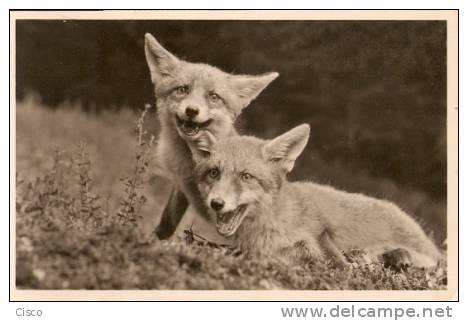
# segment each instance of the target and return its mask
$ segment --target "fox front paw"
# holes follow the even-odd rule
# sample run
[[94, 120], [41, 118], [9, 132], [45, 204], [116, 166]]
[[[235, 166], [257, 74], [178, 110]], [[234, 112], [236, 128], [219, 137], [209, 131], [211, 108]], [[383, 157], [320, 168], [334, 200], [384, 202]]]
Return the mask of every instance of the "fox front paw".
[[404, 271], [406, 272], [408, 268], [412, 265], [411, 255], [408, 251], [402, 248], [391, 250], [386, 252], [382, 255], [384, 267], [393, 269], [399, 272]]
[[160, 240], [166, 240], [168, 239], [174, 234], [175, 228], [165, 226], [161, 226], [161, 225], [162, 224], [158, 225], [154, 231], [154, 233], [158, 238]]

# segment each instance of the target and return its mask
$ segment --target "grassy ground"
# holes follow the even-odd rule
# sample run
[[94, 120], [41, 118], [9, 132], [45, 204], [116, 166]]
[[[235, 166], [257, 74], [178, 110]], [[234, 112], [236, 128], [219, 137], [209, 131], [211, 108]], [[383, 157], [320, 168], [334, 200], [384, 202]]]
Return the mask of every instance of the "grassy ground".
[[[333, 262], [310, 262], [292, 267], [279, 260], [255, 260], [232, 254], [226, 248], [205, 242], [189, 231], [182, 237], [163, 242], [157, 240], [149, 233], [154, 227], [169, 188], [167, 182], [149, 179], [150, 153], [149, 135], [144, 136], [141, 144], [136, 144], [134, 132], [136, 115], [123, 111], [98, 116], [86, 114], [72, 107], [53, 110], [42, 108], [34, 101], [25, 101], [17, 106], [17, 163], [16, 240], [17, 286], [21, 288], [62, 289], [368, 289], [444, 289], [447, 283], [445, 262], [430, 270], [411, 268], [406, 272], [398, 273], [379, 264], [366, 264], [365, 255], [351, 255], [352, 268], [344, 270], [335, 266]], [[146, 119], [155, 122], [153, 112]]]

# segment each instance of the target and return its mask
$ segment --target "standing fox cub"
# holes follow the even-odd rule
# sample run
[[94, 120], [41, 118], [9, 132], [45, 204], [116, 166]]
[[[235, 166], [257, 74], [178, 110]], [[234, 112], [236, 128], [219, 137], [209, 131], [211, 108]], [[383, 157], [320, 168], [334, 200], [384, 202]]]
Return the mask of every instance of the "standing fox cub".
[[243, 252], [256, 256], [286, 255], [295, 258], [321, 258], [325, 254], [334, 256], [341, 262], [345, 262], [342, 251], [354, 249], [361, 249], [368, 253], [373, 261], [381, 260], [393, 253], [401, 262], [395, 263], [395, 267], [404, 267], [410, 257], [414, 265], [424, 267], [435, 265], [441, 257], [440, 252], [414, 220], [392, 203], [358, 194], [347, 193], [330, 187], [308, 182], [288, 182], [285, 175], [292, 170], [296, 159], [301, 154], [309, 139], [309, 125], [301, 125], [274, 139], [267, 141], [249, 136], [242, 136], [220, 139], [208, 134], [204, 135], [194, 153], [198, 186], [206, 205], [215, 219], [218, 233], [227, 237], [231, 236]]
[[161, 128], [156, 153], [156, 159], [161, 171], [173, 181], [175, 188], [172, 192], [168, 203], [162, 215], [161, 221], [155, 232], [160, 239], [166, 239], [172, 235], [186, 210], [190, 202], [202, 216], [209, 219], [193, 178], [193, 169], [194, 165], [190, 149], [205, 131], [217, 137], [236, 135], [233, 123], [244, 108], [272, 81], [277, 77], [278, 73], [274, 72], [257, 76], [228, 74], [215, 67], [204, 64], [187, 62], [179, 59], [162, 47], [152, 35], [145, 34], [145, 53], [150, 72], [156, 98], [156, 102]]

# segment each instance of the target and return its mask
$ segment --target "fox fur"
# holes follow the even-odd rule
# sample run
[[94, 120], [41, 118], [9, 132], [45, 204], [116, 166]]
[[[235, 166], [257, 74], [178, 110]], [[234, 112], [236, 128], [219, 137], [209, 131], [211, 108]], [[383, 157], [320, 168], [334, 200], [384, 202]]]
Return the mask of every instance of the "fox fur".
[[171, 179], [175, 186], [175, 190], [171, 193], [171, 197], [162, 215], [161, 222], [157, 229], [157, 233], [160, 238], [167, 238], [171, 236], [190, 202], [195, 208], [196, 212], [208, 219], [203, 202], [200, 198], [193, 176], [194, 165], [191, 152], [191, 146], [195, 144], [204, 132], [209, 132], [215, 137], [233, 136], [237, 135], [233, 123], [245, 107], [272, 81], [277, 77], [279, 73], [273, 72], [258, 76], [242, 75], [235, 75], [224, 72], [217, 68], [203, 63], [192, 63], [181, 60], [162, 47], [151, 34], [147, 33], [145, 37], [145, 53], [150, 72], [156, 98], [156, 103], [161, 129], [156, 150], [156, 161], [158, 168], [158, 172]]
[[[221, 140], [207, 134], [194, 155], [199, 190], [217, 225], [218, 232], [233, 239], [244, 253], [256, 256], [286, 255], [295, 258], [322, 258], [326, 255], [336, 256], [339, 261], [345, 261], [341, 251], [360, 249], [365, 251], [373, 261], [380, 261], [385, 252], [397, 249], [403, 249], [409, 252], [414, 265], [425, 267], [435, 265], [442, 255], [416, 222], [393, 203], [359, 194], [340, 191], [332, 187], [309, 182], [289, 182], [285, 175], [292, 170], [296, 159], [302, 152], [308, 141], [310, 126], [303, 124], [272, 140], [264, 140], [250, 136], [227, 137]], [[226, 215], [231, 215], [232, 219], [226, 223]]]

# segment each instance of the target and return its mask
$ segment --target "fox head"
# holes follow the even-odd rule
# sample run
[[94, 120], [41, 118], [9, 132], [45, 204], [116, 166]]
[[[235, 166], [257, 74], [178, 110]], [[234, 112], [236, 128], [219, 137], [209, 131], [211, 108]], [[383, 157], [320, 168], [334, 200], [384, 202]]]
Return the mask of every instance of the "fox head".
[[294, 128], [280, 136], [274, 139], [266, 141], [250, 136], [233, 136], [219, 139], [208, 133], [201, 138], [193, 155], [196, 165], [195, 169], [198, 186], [202, 197], [211, 215], [214, 219], [218, 233], [225, 236], [230, 236], [234, 234], [244, 220], [255, 220], [256, 216], [275, 210], [275, 201], [278, 196], [287, 173], [293, 169], [295, 161], [302, 152], [308, 142], [310, 129], [307, 123]]
[[274, 72], [258, 76], [240, 75], [234, 75], [224, 72], [217, 68], [206, 64], [186, 62], [176, 57], [161, 46], [151, 34], [147, 33], [145, 37], [145, 53], [155, 91], [159, 116], [165, 124], [172, 124], [182, 138], [187, 141], [196, 141], [204, 131], [208, 131], [217, 137], [223, 136], [232, 130], [232, 124], [244, 108], [272, 81], [278, 77], [278, 73]]

